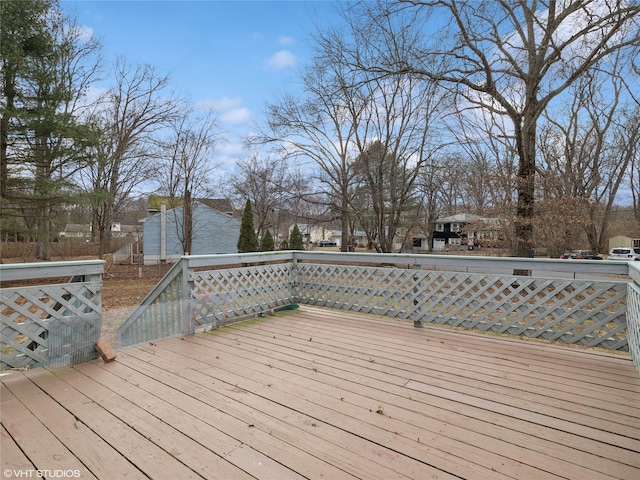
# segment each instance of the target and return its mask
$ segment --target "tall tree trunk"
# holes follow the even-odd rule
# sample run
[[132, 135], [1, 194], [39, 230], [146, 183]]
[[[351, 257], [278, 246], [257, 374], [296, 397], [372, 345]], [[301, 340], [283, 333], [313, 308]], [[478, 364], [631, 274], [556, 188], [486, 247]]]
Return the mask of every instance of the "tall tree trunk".
[[47, 159], [43, 158], [46, 151], [46, 147], [47, 137], [46, 133], [36, 131], [35, 136], [35, 169], [34, 198], [36, 199], [35, 226], [37, 242], [36, 253], [37, 258], [47, 262], [50, 258], [49, 248], [50, 226], [51, 194], [51, 174]]
[[341, 211], [340, 216], [341, 220], [342, 242], [340, 248], [341, 252], [347, 252], [351, 238], [350, 240], [349, 198], [348, 193], [348, 187], [347, 182], [343, 182], [341, 190], [341, 206], [340, 204]]
[[7, 156], [8, 144], [9, 119], [14, 108], [14, 92], [13, 83], [7, 76], [11, 76], [11, 72], [5, 72], [5, 81], [4, 88], [6, 108], [4, 108], [0, 117], [0, 197], [5, 198], [8, 193], [7, 183], [8, 179], [8, 160]]
[[[518, 194], [515, 230], [517, 242], [515, 256], [526, 258], [532, 256], [533, 242], [533, 223], [535, 195], [535, 173], [536, 131], [535, 113], [531, 107], [525, 109], [522, 119], [514, 118], [517, 150], [519, 158], [519, 164], [517, 176], [517, 190]], [[514, 275], [530, 275], [530, 270], [514, 269]]]
[[102, 210], [102, 216], [98, 225], [99, 245], [100, 258], [111, 252], [111, 227], [113, 219], [113, 203], [107, 199], [103, 205]]
[[40, 207], [36, 211], [36, 257], [40, 260], [46, 261], [50, 260], [50, 255], [49, 240], [51, 227], [50, 220], [50, 211], [51, 213], [50, 202], [48, 199], [44, 198], [40, 203]]
[[184, 254], [192, 254], [193, 230], [193, 203], [190, 188], [185, 190], [183, 210], [183, 248]]

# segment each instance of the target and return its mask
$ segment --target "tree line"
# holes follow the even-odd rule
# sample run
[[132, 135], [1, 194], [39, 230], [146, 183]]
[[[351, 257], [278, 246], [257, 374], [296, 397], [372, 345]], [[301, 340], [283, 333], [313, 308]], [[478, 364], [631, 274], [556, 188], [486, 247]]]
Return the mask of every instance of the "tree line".
[[[179, 234], [187, 252], [192, 236], [189, 213], [194, 195], [205, 195], [217, 166], [213, 154], [220, 137], [214, 112], [198, 109], [187, 99], [171, 91], [169, 77], [153, 66], [132, 64], [122, 57], [109, 67], [110, 78], [105, 78], [100, 44], [71, 18], [65, 16], [56, 0], [9, 1], [1, 3], [2, 25], [0, 49], [2, 65], [1, 169], [2, 227], [3, 236], [37, 241], [37, 258], [49, 259], [50, 243], [55, 237], [53, 218], [71, 219], [78, 209], [89, 214], [92, 231], [99, 241], [101, 254], [110, 251], [111, 227], [148, 185], [155, 185], [155, 192], [169, 197], [173, 203], [183, 203], [187, 213]], [[98, 81], [107, 81], [111, 86], [106, 89], [97, 89]]]
[[364, 231], [371, 247], [381, 252], [391, 251], [400, 231], [422, 231], [429, 239], [437, 217], [462, 212], [502, 218], [504, 233], [514, 255], [527, 256], [533, 246], [569, 248], [583, 234], [594, 251], [605, 250], [611, 219], [623, 196], [640, 218], [640, 166], [639, 31], [640, 5], [612, 0], [515, 0], [471, 3], [454, 0], [339, 2], [340, 24], [313, 34], [314, 57], [300, 74], [303, 93], [289, 93], [267, 102], [266, 120], [247, 141], [247, 157], [238, 163], [235, 175], [222, 185], [211, 185], [219, 169], [214, 156], [221, 135], [213, 112], [203, 112], [170, 90], [170, 79], [149, 65], [132, 65], [121, 57], [113, 70], [113, 86], [94, 99], [88, 95], [101, 73], [99, 45], [61, 12], [55, 0], [4, 1], [2, 5], [2, 231], [23, 231], [38, 240], [40, 258], [46, 258], [53, 211], [69, 211], [69, 205], [86, 205], [104, 253], [109, 249], [110, 226], [138, 194], [139, 184], [154, 184], [158, 192], [181, 201], [186, 215], [180, 233], [186, 252], [193, 232], [188, 210], [195, 198], [219, 193], [252, 203], [257, 237], [282, 228], [285, 221], [331, 223], [341, 227], [345, 251], [355, 230]]

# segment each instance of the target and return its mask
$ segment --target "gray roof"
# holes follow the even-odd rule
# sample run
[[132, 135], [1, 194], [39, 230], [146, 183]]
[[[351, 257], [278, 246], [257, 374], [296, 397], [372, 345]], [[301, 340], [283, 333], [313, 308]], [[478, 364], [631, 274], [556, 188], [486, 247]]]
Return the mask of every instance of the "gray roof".
[[474, 214], [466, 213], [457, 214], [450, 216], [438, 218], [435, 223], [443, 224], [450, 223], [470, 223], [479, 221], [492, 222], [496, 221], [496, 218], [491, 218], [479, 216]]
[[89, 224], [67, 224], [65, 227], [64, 232], [80, 232], [87, 233], [91, 232], [91, 225]]

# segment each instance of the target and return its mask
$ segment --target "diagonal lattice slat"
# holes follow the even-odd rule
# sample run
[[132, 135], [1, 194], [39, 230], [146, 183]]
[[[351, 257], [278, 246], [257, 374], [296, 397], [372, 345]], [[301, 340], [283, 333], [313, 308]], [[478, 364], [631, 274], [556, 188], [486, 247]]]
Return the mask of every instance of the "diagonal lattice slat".
[[95, 358], [94, 344], [99, 339], [101, 326], [101, 282], [73, 282], [73, 283], [1, 289], [0, 300], [0, 315], [2, 319], [0, 349], [0, 369], [45, 365], [54, 365], [83, 362]]
[[569, 280], [453, 272], [411, 270], [379, 267], [302, 264], [298, 267], [296, 289], [300, 302], [329, 307], [468, 328], [472, 328], [516, 335], [623, 350], [628, 350], [626, 334], [626, 282], [599, 280]]
[[636, 284], [628, 284], [628, 307], [629, 311], [627, 332], [628, 338], [630, 355], [639, 373], [640, 371], [640, 287]]
[[271, 310], [281, 305], [294, 302], [291, 287], [291, 264], [277, 264], [270, 265], [198, 272], [193, 275], [194, 288], [191, 295], [193, 305], [192, 312], [192, 322], [196, 325], [226, 323], [234, 319]]

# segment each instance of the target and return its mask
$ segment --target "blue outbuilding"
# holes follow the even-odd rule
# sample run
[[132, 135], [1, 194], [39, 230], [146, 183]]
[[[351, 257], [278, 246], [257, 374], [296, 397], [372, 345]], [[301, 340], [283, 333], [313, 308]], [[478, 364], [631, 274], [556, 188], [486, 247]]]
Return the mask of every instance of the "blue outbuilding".
[[[237, 218], [208, 206], [198, 201], [193, 201], [193, 232], [192, 251], [188, 253], [193, 255], [227, 253], [236, 253], [241, 223]], [[147, 217], [143, 222], [143, 251], [145, 264], [155, 264], [159, 262], [174, 262], [184, 254], [181, 239], [181, 234], [184, 215], [183, 206], [169, 209], [162, 208], [160, 212]]]

